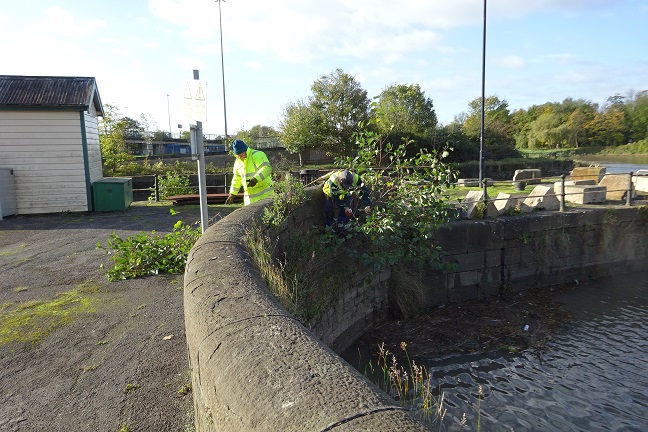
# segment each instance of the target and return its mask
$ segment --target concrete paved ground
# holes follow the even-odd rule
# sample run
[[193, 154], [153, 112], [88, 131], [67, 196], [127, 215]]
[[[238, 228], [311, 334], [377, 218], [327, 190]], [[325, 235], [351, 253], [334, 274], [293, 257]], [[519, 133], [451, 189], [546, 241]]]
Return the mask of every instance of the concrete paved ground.
[[[109, 282], [99, 264], [110, 265], [111, 261], [104, 251], [96, 248], [97, 241], [104, 244], [113, 231], [123, 238], [142, 232], [156, 231], [162, 235], [171, 231], [178, 219], [191, 224], [200, 220], [199, 206], [175, 207], [176, 215], [171, 214], [169, 205], [150, 205], [146, 203], [134, 203], [126, 212], [72, 213], [7, 217], [0, 224], [0, 431], [193, 431], [193, 408], [184, 325], [182, 275], [161, 275], [116, 282]], [[236, 208], [231, 206], [210, 206], [209, 215], [216, 220]]]

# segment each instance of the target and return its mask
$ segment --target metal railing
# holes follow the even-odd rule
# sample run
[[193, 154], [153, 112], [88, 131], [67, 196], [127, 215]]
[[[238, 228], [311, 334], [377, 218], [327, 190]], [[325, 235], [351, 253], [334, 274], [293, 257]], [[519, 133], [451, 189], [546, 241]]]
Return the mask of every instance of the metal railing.
[[[559, 176], [540, 177], [516, 180], [496, 181], [487, 178], [483, 180], [480, 186], [483, 192], [481, 200], [486, 205], [490, 202], [495, 202], [501, 200], [507, 200], [511, 197], [501, 198], [491, 198], [488, 193], [488, 188], [493, 186], [505, 184], [509, 185], [511, 184], [516, 185], [516, 191], [521, 192], [526, 191], [527, 185], [540, 185], [551, 186], [555, 194], [559, 199], [560, 211], [564, 213], [567, 201], [566, 196], [575, 195], [583, 196], [594, 193], [604, 193], [605, 195], [603, 202], [598, 202], [595, 204], [603, 204], [609, 201], [607, 197], [609, 193], [619, 192], [623, 192], [622, 196], [625, 198], [625, 206], [631, 206], [636, 190], [633, 180], [635, 176], [633, 172], [615, 173], [606, 174], [606, 176], [627, 176], [627, 184], [622, 188], [610, 189], [607, 185], [605, 191], [584, 191], [566, 192], [566, 188], [569, 175], [563, 173]], [[560, 193], [556, 193], [555, 188], [555, 183], [560, 180]], [[594, 180], [595, 184], [590, 184], [590, 186], [600, 186], [599, 181]], [[580, 184], [584, 187], [588, 184]], [[577, 178], [582, 179], [582, 175]], [[571, 204], [578, 204], [573, 202]]]

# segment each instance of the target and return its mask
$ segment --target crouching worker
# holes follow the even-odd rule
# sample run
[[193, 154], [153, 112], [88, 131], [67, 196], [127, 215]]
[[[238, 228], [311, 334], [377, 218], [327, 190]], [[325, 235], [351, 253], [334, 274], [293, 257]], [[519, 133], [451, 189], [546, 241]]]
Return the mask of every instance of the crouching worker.
[[236, 157], [233, 168], [233, 176], [228, 197], [224, 204], [232, 204], [234, 196], [238, 194], [242, 185], [244, 190], [244, 204], [246, 205], [270, 197], [274, 194], [273, 187], [273, 182], [271, 176], [272, 170], [268, 159], [265, 153], [261, 151], [248, 148], [244, 141], [238, 139], [233, 141], [232, 146], [232, 150]]
[[354, 202], [355, 198], [364, 205], [363, 212], [368, 215], [371, 211], [370, 191], [363, 182], [360, 176], [345, 169], [337, 171], [331, 174], [323, 186], [323, 191], [326, 197], [325, 204], [325, 217], [327, 226], [337, 228], [337, 225], [343, 225], [355, 217], [355, 207]]

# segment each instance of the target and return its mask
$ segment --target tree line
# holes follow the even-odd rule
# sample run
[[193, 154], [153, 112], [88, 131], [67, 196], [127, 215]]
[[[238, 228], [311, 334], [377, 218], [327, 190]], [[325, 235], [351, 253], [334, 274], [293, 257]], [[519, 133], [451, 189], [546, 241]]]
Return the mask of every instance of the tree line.
[[[450, 159], [455, 161], [478, 160], [481, 137], [481, 97], [469, 102], [468, 111], [457, 115], [449, 125], [438, 124], [432, 99], [426, 96], [418, 84], [393, 84], [388, 86], [372, 101], [368, 98], [367, 93], [353, 77], [338, 69], [331, 73], [320, 77], [311, 85], [312, 95], [287, 105], [281, 123], [281, 139], [286, 149], [293, 152], [299, 152], [308, 147], [321, 147], [330, 155], [343, 156], [355, 152], [353, 137], [355, 132], [368, 125], [394, 142], [404, 140], [413, 141], [415, 149], [453, 149]], [[618, 146], [645, 140], [648, 134], [648, 89], [640, 92], [630, 92], [625, 97], [618, 94], [609, 97], [603, 106], [583, 99], [566, 98], [563, 102], [550, 102], [511, 112], [507, 101], [496, 96], [488, 96], [484, 102], [484, 146], [490, 158], [519, 157], [518, 150]]]
[[[248, 130], [240, 130], [230, 139], [242, 139], [252, 146], [270, 137], [277, 137], [288, 152], [300, 154], [307, 148], [317, 148], [336, 158], [357, 154], [358, 145], [354, 137], [362, 130], [371, 130], [393, 143], [412, 142], [411, 151], [452, 149], [448, 161], [460, 162], [478, 159], [481, 139], [481, 98], [477, 98], [469, 103], [467, 112], [460, 113], [447, 125], [439, 124], [432, 99], [428, 97], [418, 84], [391, 84], [372, 100], [355, 78], [340, 69], [319, 77], [311, 84], [311, 94], [303, 99], [288, 103], [282, 113], [278, 131], [271, 126], [256, 125]], [[648, 90], [611, 95], [602, 106], [587, 100], [568, 97], [561, 102], [551, 102], [511, 111], [507, 100], [494, 95], [487, 97], [484, 102], [484, 147], [489, 160], [520, 156], [520, 150], [563, 149], [589, 147], [617, 147], [636, 142], [648, 153]], [[120, 116], [116, 107], [108, 105], [100, 124], [100, 137], [105, 164], [114, 167], [129, 160], [126, 138], [138, 138], [148, 141], [165, 139], [166, 133], [159, 130], [153, 131], [154, 123], [144, 114], [137, 120]]]

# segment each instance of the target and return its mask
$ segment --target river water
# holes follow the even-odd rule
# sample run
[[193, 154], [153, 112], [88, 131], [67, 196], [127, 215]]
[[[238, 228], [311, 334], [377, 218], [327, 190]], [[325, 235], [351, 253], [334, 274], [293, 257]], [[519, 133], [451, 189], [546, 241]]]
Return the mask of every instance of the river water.
[[584, 161], [593, 165], [602, 165], [606, 167], [606, 173], [614, 174], [634, 172], [635, 173], [639, 170], [648, 170], [648, 155], [580, 155], [573, 158], [580, 161]]
[[[441, 358], [416, 358], [416, 363], [425, 365], [432, 379], [432, 386], [443, 390], [447, 413], [440, 430], [455, 431], [583, 431], [648, 431], [648, 271], [580, 284], [557, 292], [554, 297], [574, 317], [560, 327], [542, 351], [525, 351], [514, 354], [503, 352], [480, 355], [458, 355]], [[467, 424], [462, 428], [459, 421], [465, 412]]]

